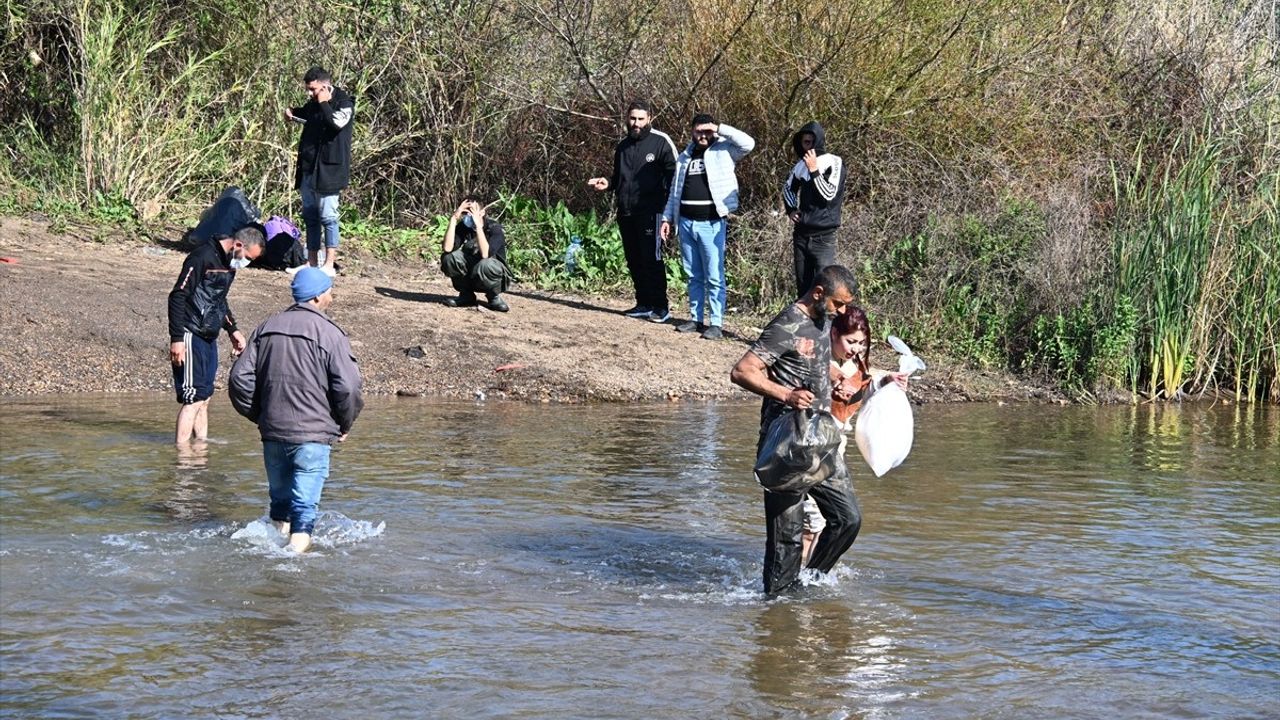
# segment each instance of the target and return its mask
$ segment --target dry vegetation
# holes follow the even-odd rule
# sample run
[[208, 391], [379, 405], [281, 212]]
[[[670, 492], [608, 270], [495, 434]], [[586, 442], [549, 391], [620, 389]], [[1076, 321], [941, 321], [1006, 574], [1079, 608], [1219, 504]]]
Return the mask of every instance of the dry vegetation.
[[[1032, 0], [817, 2], [810, 0], [635, 1], [473, 0], [460, 2], [248, 3], [238, 0], [31, 0], [7, 5], [0, 102], [6, 151], [0, 169], [8, 211], [69, 208], [110, 220], [191, 219], [224, 184], [241, 184], [265, 209], [297, 211], [290, 187], [294, 129], [279, 121], [279, 108], [299, 102], [302, 70], [321, 62], [358, 98], [355, 181], [343, 202], [371, 227], [418, 228], [471, 188], [581, 213], [608, 208], [582, 181], [606, 169], [623, 108], [637, 95], [656, 103], [656, 124], [680, 139], [691, 113], [705, 109], [756, 136], [759, 148], [740, 167], [745, 201], [731, 240], [732, 303], [764, 313], [790, 296], [787, 227], [775, 217], [793, 129], [816, 117], [851, 170], [841, 258], [858, 271], [879, 330], [893, 329], [921, 345], [971, 362], [1047, 376], [1084, 398], [1105, 387], [1163, 399], [1221, 389], [1245, 398], [1280, 398], [1280, 88], [1277, 81], [1277, 5], [1273, 2]], [[510, 217], [536, 282], [558, 281], [546, 268], [562, 245], [564, 223], [528, 210]], [[620, 283], [601, 230], [598, 283]], [[386, 248], [409, 257], [428, 255], [425, 232]]]

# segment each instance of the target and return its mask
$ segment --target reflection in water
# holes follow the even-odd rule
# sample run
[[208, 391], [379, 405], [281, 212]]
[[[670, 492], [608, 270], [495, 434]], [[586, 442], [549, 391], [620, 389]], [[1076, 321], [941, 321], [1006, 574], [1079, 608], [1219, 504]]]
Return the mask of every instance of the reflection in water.
[[316, 552], [300, 557], [258, 541], [266, 494], [260, 446], [251, 423], [218, 423], [225, 442], [174, 453], [171, 401], [141, 397], [41, 399], [0, 405], [0, 660], [4, 668], [4, 711], [17, 716], [304, 716], [320, 708], [333, 717], [753, 717], [884, 718], [1267, 717], [1280, 690], [1280, 411], [1199, 405], [1108, 408], [920, 407], [913, 453], [904, 466], [878, 479], [850, 456], [866, 525], [833, 574], [784, 599], [766, 600], [759, 588], [764, 533], [759, 490], [750, 473], [758, 403], [551, 407], [373, 399], [327, 482]]
[[205, 469], [208, 464], [209, 446], [208, 442], [198, 442], [176, 444], [177, 458], [176, 468], [180, 471], [192, 471]]
[[219, 479], [209, 472], [209, 442], [193, 442], [176, 444], [176, 459], [172, 474], [166, 480], [163, 474], [159, 475], [153, 489], [158, 498], [154, 505], [172, 519], [192, 523], [202, 523], [219, 519], [211, 508], [212, 488]]

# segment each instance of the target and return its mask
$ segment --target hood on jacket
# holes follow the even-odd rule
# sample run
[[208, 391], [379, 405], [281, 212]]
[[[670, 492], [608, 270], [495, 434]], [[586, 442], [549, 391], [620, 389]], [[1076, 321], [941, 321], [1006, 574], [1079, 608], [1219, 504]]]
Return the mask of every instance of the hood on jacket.
[[804, 151], [801, 146], [801, 136], [806, 133], [814, 135], [814, 148], [817, 154], [821, 155], [825, 153], [825, 132], [821, 124], [816, 121], [811, 121], [798, 130], [793, 136], [792, 140], [794, 152], [798, 158], [803, 157]]

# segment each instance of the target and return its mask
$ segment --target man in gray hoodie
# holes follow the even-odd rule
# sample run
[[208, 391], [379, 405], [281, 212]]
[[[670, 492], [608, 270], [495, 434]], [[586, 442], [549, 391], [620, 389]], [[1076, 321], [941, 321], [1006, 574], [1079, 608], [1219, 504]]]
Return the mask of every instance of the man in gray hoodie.
[[361, 379], [347, 335], [324, 313], [333, 301], [332, 278], [319, 268], [306, 266], [293, 277], [291, 288], [295, 304], [263, 322], [250, 336], [245, 350], [231, 369], [228, 391], [235, 410], [257, 424], [262, 441], [270, 496], [270, 519], [296, 552], [303, 552], [309, 547], [323, 485], [328, 476], [331, 443], [344, 441], [362, 408]]

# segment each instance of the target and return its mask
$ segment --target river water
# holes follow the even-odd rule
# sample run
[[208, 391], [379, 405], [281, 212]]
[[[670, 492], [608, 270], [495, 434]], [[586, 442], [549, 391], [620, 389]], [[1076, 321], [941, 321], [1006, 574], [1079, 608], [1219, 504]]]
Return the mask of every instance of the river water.
[[560, 406], [374, 399], [333, 461], [314, 552], [300, 557], [279, 549], [261, 532], [267, 494], [255, 429], [220, 401], [212, 409], [213, 444], [180, 456], [168, 440], [175, 407], [166, 397], [147, 395], [5, 400], [0, 415], [0, 715], [47, 718], [487, 717], [504, 718], [1276, 718], [1280, 704], [1280, 411], [1227, 406], [1069, 408], [972, 405], [918, 407], [916, 448], [906, 464], [878, 480], [852, 455], [864, 532], [834, 573], [790, 596], [768, 601], [759, 591], [764, 532], [760, 496], [749, 473], [757, 413], [756, 403]]

